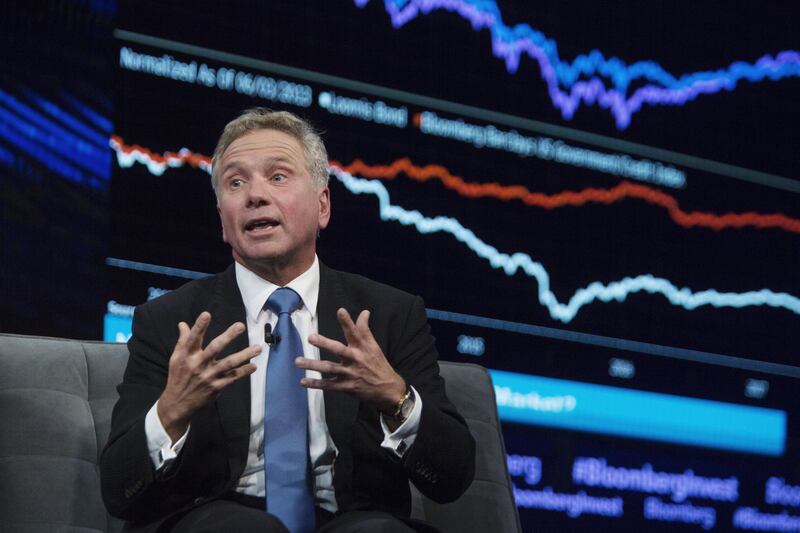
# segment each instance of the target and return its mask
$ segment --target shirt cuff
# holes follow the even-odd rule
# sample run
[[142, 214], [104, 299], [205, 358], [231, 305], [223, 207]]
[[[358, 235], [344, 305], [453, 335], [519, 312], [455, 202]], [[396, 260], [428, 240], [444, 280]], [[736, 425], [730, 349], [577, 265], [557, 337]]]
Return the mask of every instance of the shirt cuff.
[[380, 420], [381, 425], [384, 435], [384, 439], [381, 444], [383, 448], [392, 452], [398, 457], [403, 457], [404, 453], [413, 445], [417, 435], [421, 418], [422, 405], [422, 401], [421, 397], [414, 388], [410, 386], [415, 397], [414, 406], [408, 418], [392, 433], [386, 423], [383, 415], [381, 413]]
[[158, 402], [156, 402], [147, 413], [145, 420], [145, 430], [147, 441], [149, 454], [154, 466], [157, 471], [172, 462], [180, 452], [184, 444], [190, 428], [173, 444], [170, 439], [160, 420], [157, 411]]

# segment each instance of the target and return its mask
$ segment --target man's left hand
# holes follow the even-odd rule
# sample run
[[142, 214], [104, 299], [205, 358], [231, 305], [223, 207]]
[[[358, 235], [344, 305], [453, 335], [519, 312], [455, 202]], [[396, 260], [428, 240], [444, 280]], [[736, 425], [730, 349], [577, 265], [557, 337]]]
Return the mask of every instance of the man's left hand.
[[344, 333], [347, 344], [313, 333], [309, 338], [309, 342], [321, 350], [325, 350], [339, 357], [340, 363], [297, 357], [296, 362], [297, 366], [304, 369], [318, 371], [324, 375], [321, 379], [303, 378], [301, 384], [310, 388], [345, 391], [353, 394], [361, 400], [373, 405], [385, 413], [391, 413], [406, 393], [407, 385], [404, 379], [394, 371], [376, 341], [368, 325], [370, 312], [366, 310], [361, 312], [354, 323], [349, 314], [343, 307], [337, 310], [337, 317]]

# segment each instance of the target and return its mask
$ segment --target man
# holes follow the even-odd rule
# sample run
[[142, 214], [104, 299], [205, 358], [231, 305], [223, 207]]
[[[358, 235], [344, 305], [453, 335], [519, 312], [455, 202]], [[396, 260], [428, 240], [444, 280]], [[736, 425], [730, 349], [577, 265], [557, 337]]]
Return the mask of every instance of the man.
[[445, 395], [421, 299], [368, 279], [326, 268], [315, 255], [318, 232], [327, 226], [331, 212], [326, 150], [311, 126], [290, 113], [251, 109], [227, 125], [213, 154], [212, 179], [225, 241], [231, 246], [235, 263], [223, 273], [191, 283], [136, 308], [130, 356], [113, 415], [111, 433], [101, 459], [101, 482], [105, 504], [111, 513], [127, 520], [130, 530], [149, 531], [426, 531], [427, 525], [408, 519], [410, 508], [409, 480], [424, 494], [440, 503], [456, 499], [473, 480], [475, 444], [463, 421]]

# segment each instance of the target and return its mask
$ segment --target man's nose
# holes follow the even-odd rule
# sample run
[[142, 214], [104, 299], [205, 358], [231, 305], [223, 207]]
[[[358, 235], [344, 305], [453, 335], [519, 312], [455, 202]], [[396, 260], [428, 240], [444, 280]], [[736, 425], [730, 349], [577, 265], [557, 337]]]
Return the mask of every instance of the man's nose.
[[258, 178], [251, 181], [248, 188], [248, 207], [256, 207], [269, 204], [271, 201], [268, 180], [262, 178]]

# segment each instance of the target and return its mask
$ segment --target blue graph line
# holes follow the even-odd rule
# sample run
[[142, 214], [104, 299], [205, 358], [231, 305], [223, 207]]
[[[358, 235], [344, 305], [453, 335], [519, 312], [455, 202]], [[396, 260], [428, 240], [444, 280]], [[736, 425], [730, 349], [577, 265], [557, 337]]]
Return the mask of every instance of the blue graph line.
[[[675, 76], [653, 61], [641, 61], [628, 65], [618, 57], [606, 58], [599, 49], [579, 56], [571, 63], [561, 59], [555, 42], [525, 23], [510, 27], [503, 22], [500, 9], [494, 0], [385, 0], [384, 4], [395, 28], [399, 28], [420, 15], [439, 10], [454, 12], [470, 22], [474, 31], [489, 29], [492, 37], [492, 51], [495, 56], [505, 61], [507, 71], [512, 74], [517, 71], [522, 54], [526, 54], [538, 63], [552, 102], [566, 120], [570, 120], [581, 103], [611, 110], [618, 129], [623, 130], [629, 126], [633, 114], [641, 110], [643, 105], [682, 105], [702, 95], [734, 90], [739, 81], [760, 82], [767, 79], [775, 81], [786, 78], [800, 76], [800, 52], [793, 50], [780, 51], [773, 57], [767, 53], [753, 63], [737, 61], [724, 68]], [[652, 83], [636, 89], [630, 96], [626, 95], [631, 82], [642, 79]], [[598, 75], [610, 80], [613, 88], [607, 88]], [[357, 6], [364, 7], [370, 0], [353, 0]], [[568, 88], [567, 92], [562, 91], [561, 86]]]
[[454, 218], [441, 216], [431, 218], [423, 216], [419, 211], [406, 209], [391, 204], [389, 193], [381, 182], [358, 178], [336, 167], [331, 167], [330, 172], [353, 194], [372, 194], [378, 198], [380, 218], [385, 221], [396, 221], [403, 225], [412, 226], [422, 234], [445, 232], [450, 234], [480, 257], [487, 260], [493, 269], [501, 269], [510, 277], [520, 270], [537, 281], [539, 302], [547, 308], [552, 318], [565, 323], [572, 321], [581, 308], [598, 300], [606, 303], [615, 300], [622, 303], [631, 294], [641, 292], [663, 295], [671, 304], [690, 310], [703, 306], [742, 308], [752, 306], [767, 306], [783, 308], [800, 315], [800, 298], [783, 292], [776, 292], [766, 289], [741, 293], [722, 293], [712, 289], [695, 292], [685, 287], [679, 288], [666, 279], [647, 274], [625, 278], [605, 285], [598, 281], [576, 291], [566, 304], [560, 303], [550, 288], [549, 274], [541, 263], [534, 261], [529, 255], [519, 252], [512, 254], [503, 253], [483, 241]]
[[[729, 68], [686, 74], [676, 77], [654, 61], [648, 60], [635, 62], [629, 65], [617, 57], [606, 58], [602, 51], [595, 49], [586, 54], [580, 54], [571, 63], [560, 58], [557, 43], [526, 23], [518, 24], [512, 27], [505, 24], [499, 7], [494, 0], [386, 0], [387, 10], [394, 15], [393, 21], [407, 23], [420, 11], [426, 14], [436, 9], [443, 9], [457, 12], [469, 20], [476, 31], [485, 27], [491, 30], [493, 38], [511, 44], [527, 41], [543, 50], [553, 69], [560, 84], [567, 87], [571, 86], [583, 76], [590, 77], [598, 74], [612, 80], [615, 88], [625, 93], [632, 81], [645, 79], [671, 89], [681, 89], [699, 82], [723, 79], [726, 86], [730, 87], [740, 80], [760, 81], [767, 77], [774, 80], [797, 74], [797, 64], [784, 64], [778, 69], [766, 72], [764, 66], [738, 62], [732, 63]], [[516, 72], [524, 46], [519, 46], [513, 54], [508, 56], [507, 67], [510, 73]], [[355, 0], [360, 7], [370, 0]], [[466, 9], [459, 9], [463, 5]]]

